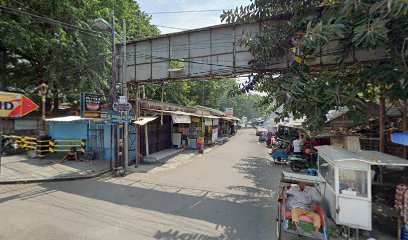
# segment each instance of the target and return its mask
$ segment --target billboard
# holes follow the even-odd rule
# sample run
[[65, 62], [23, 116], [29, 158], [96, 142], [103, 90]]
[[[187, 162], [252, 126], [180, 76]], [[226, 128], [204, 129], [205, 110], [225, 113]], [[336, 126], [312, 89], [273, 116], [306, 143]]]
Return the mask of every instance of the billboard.
[[233, 117], [233, 108], [225, 108], [225, 116], [228, 117]]
[[4, 92], [0, 91], [0, 118], [17, 118], [22, 117], [35, 110], [39, 108], [40, 107], [31, 100], [22, 94], [9, 92]]
[[95, 94], [81, 93], [81, 113], [81, 117], [88, 118], [100, 118], [101, 116], [102, 99], [102, 95], [98, 94]]

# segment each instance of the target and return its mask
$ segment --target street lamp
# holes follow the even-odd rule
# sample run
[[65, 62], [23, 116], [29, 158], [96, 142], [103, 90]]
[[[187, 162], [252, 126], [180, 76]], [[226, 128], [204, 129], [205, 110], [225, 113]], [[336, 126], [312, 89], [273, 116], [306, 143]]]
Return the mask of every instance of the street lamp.
[[111, 79], [112, 77], [111, 86], [111, 104], [113, 104], [116, 100], [116, 69], [115, 65], [116, 59], [115, 38], [115, 28], [114, 17], [114, 13], [112, 10], [111, 15], [111, 25], [105, 20], [101, 18], [98, 18], [93, 21], [93, 25], [99, 29], [103, 31], [111, 31], [112, 49], [112, 74]]
[[[122, 52], [123, 51], [122, 63], [121, 86], [121, 94], [127, 97], [127, 88], [124, 88], [125, 77], [126, 69], [126, 22], [124, 19], [122, 20], [123, 24], [123, 38], [117, 33], [115, 31], [114, 13], [112, 10], [111, 15], [111, 26], [107, 21], [102, 18], [98, 18], [93, 21], [93, 25], [99, 29], [103, 31], [111, 31], [112, 45], [112, 71], [111, 94], [111, 102], [112, 106], [117, 99], [116, 94], [116, 56], [115, 39], [115, 35], [119, 36], [122, 40], [123, 44]], [[128, 163], [128, 124], [126, 121], [124, 124], [124, 144], [123, 148], [124, 156], [124, 167], [126, 170]], [[117, 141], [116, 127], [114, 132], [115, 146]]]
[[111, 30], [111, 27], [107, 21], [102, 18], [98, 18], [93, 21], [93, 25], [99, 29], [104, 31], [108, 31]]

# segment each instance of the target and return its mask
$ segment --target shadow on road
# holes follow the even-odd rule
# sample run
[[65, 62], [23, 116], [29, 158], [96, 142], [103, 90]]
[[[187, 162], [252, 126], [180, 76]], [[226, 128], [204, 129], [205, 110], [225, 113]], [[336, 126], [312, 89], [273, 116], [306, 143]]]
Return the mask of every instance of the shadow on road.
[[[182, 194], [176, 191], [169, 191], [157, 185], [151, 188], [147, 188], [141, 187], [139, 182], [134, 182], [128, 185], [120, 184], [116, 184], [111, 182], [96, 180], [89, 180], [87, 181], [74, 181], [69, 184], [57, 183], [40, 184], [43, 190], [22, 193], [0, 199], [0, 202], [4, 202], [17, 199], [22, 200], [34, 198], [48, 194], [47, 198], [53, 198], [52, 192], [58, 191], [113, 203], [124, 206], [128, 206], [132, 210], [142, 209], [173, 215], [210, 222], [222, 229], [223, 233], [217, 237], [200, 235], [187, 235], [190, 233], [181, 233], [176, 230], [163, 231], [159, 231], [153, 236], [159, 239], [252, 239], [256, 239], [260, 226], [256, 225], [260, 216], [264, 212], [263, 208], [246, 201], [240, 202], [229, 201], [228, 198], [219, 197], [216, 199], [211, 196], [218, 194], [208, 191], [203, 191], [197, 194]], [[86, 214], [86, 212], [97, 213], [104, 213], [108, 211], [97, 205], [78, 203], [74, 203], [69, 199], [57, 199], [60, 203], [56, 206], [67, 209], [70, 209], [67, 203], [72, 206], [76, 213], [90, 217], [97, 221], [105, 222], [106, 219], [93, 218], [93, 214]], [[246, 219], [246, 221], [237, 222], [237, 219]], [[169, 217], [168, 221], [175, 221]], [[119, 216], [123, 219], [127, 216]], [[192, 224], [191, 229], [195, 229]], [[109, 214], [115, 214], [110, 211]]]
[[170, 230], [163, 232], [159, 230], [154, 236], [155, 239], [166, 240], [218, 240], [231, 239], [233, 238], [228, 238], [226, 235], [222, 234], [219, 236], [209, 236], [204, 234], [194, 233], [183, 233], [177, 230], [174, 230], [170, 229]]

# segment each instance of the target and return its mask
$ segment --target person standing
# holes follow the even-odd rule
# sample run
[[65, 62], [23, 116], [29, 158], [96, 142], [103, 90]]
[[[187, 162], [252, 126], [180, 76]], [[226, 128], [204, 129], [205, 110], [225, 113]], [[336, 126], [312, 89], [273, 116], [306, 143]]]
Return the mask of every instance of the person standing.
[[295, 139], [294, 139], [292, 144], [293, 146], [293, 153], [296, 155], [301, 155], [301, 147], [302, 143], [299, 139], [299, 137], [295, 137]]

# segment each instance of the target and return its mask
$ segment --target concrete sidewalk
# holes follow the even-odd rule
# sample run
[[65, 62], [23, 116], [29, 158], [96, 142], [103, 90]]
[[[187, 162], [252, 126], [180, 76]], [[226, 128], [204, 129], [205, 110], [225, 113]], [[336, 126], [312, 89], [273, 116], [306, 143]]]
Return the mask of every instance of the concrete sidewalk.
[[109, 161], [95, 160], [91, 162], [87, 162], [79, 161], [78, 163], [74, 161], [66, 161], [62, 164], [60, 159], [37, 159], [29, 158], [25, 155], [17, 155], [13, 156], [2, 156], [0, 179], [0, 184], [30, 183], [34, 182], [53, 181], [60, 181], [82, 179], [95, 177], [109, 170]]
[[206, 147], [203, 154], [201, 154], [196, 150], [192, 150], [188, 149], [179, 151], [173, 154], [166, 157], [160, 158], [157, 162], [139, 165], [136, 169], [134, 166], [129, 167], [128, 170], [129, 173], [146, 173], [161, 172], [171, 170], [176, 168], [179, 166], [189, 162], [194, 161], [194, 158], [201, 155], [206, 154], [217, 148], [220, 145], [216, 145], [212, 147]]

